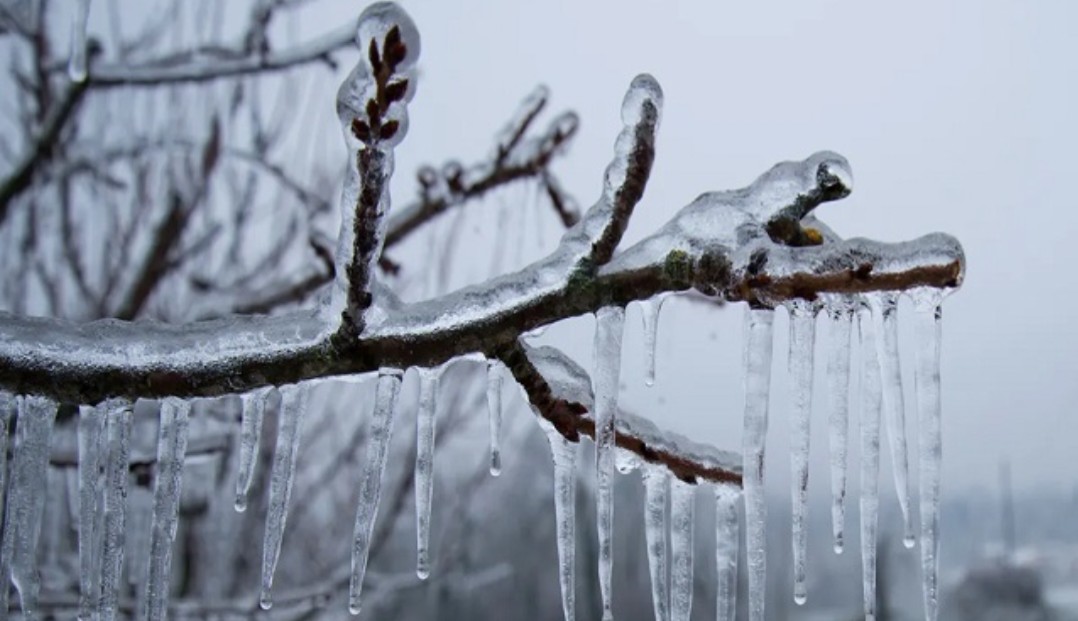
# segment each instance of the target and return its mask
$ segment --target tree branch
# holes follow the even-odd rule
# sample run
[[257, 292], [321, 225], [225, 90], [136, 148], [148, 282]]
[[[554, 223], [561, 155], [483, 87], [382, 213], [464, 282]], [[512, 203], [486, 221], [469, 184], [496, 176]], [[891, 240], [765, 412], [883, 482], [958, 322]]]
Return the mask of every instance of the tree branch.
[[262, 74], [285, 70], [313, 62], [328, 61], [330, 54], [348, 46], [354, 41], [356, 27], [354, 23], [350, 23], [311, 41], [281, 52], [263, 53], [257, 50], [238, 58], [216, 58], [202, 61], [194, 60], [177, 64], [164, 64], [153, 61], [138, 65], [103, 63], [93, 63], [86, 83], [93, 88], [105, 88], [119, 86], [158, 86], [168, 84], [202, 82], [257, 73]]
[[[366, 53], [339, 92], [338, 107], [352, 164], [341, 199], [342, 217], [333, 294], [323, 308], [271, 317], [239, 317], [174, 326], [151, 322], [106, 321], [81, 324], [0, 314], [0, 388], [20, 394], [37, 394], [72, 403], [95, 403], [109, 397], [213, 397], [265, 386], [373, 372], [382, 368], [433, 367], [462, 357], [501, 357], [521, 382], [540, 415], [571, 441], [594, 432], [594, 422], [585, 415], [593, 399], [586, 374], [559, 352], [522, 346], [520, 336], [543, 325], [667, 292], [694, 290], [714, 298], [770, 307], [792, 298], [812, 299], [823, 293], [856, 295], [872, 291], [958, 287], [965, 272], [963, 250], [954, 238], [938, 233], [910, 242], [890, 244], [858, 239], [842, 241], [805, 225], [818, 205], [845, 197], [852, 190], [852, 174], [844, 157], [824, 151], [799, 162], [781, 162], [744, 189], [700, 195], [654, 234], [620, 253], [614, 253], [649, 176], [661, 100], [660, 88], [649, 75], [635, 78], [623, 104], [624, 127], [615, 145], [615, 156], [605, 175], [603, 196], [563, 238], [552, 254], [521, 270], [430, 300], [403, 305], [375, 279], [374, 267], [386, 238], [387, 182], [392, 170], [393, 147], [403, 138], [419, 40], [409, 20], [395, 24], [379, 22], [362, 43]], [[626, 415], [617, 428], [618, 446], [666, 467], [681, 479], [738, 482], [737, 459], [659, 431], [646, 420]]]
[[29, 187], [37, 170], [52, 157], [61, 132], [74, 112], [86, 91], [86, 84], [76, 82], [70, 84], [62, 99], [52, 107], [44, 120], [39, 134], [30, 149], [12, 171], [0, 184], [0, 223], [4, 222], [14, 199]]

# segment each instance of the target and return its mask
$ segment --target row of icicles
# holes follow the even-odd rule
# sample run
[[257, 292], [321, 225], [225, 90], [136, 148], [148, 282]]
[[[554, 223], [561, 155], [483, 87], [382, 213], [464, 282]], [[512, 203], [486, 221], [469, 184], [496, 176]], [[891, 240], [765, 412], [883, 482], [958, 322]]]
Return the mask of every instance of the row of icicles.
[[[904, 522], [904, 544], [911, 549], [916, 543], [911, 518], [905, 411], [898, 339], [898, 292], [878, 292], [855, 296], [826, 295], [818, 301], [793, 300], [784, 304], [790, 317], [790, 347], [788, 365], [793, 394], [791, 451], [794, 600], [798, 605], [806, 603], [806, 511], [817, 314], [823, 312], [828, 335], [826, 368], [832, 500], [831, 511], [835, 553], [843, 551], [849, 426], [852, 336], [856, 326], [862, 350], [860, 410], [861, 418], [861, 547], [865, 619], [871, 621], [876, 617], [876, 561], [881, 412], [888, 432], [896, 490]], [[941, 441], [940, 334], [944, 289], [920, 288], [909, 291], [915, 311], [915, 389], [919, 428], [920, 516], [924, 611], [927, 621], [937, 620], [939, 604], [938, 569]], [[747, 311], [744, 336], [745, 402], [743, 437], [743, 467], [750, 621], [765, 620], [766, 551], [764, 470], [773, 346], [773, 309], [752, 308]], [[647, 543], [656, 619], [688, 620], [690, 611], [692, 575], [691, 485], [673, 480], [672, 499], [668, 501], [671, 476], [657, 468], [645, 471]], [[594, 374], [598, 494], [599, 573], [604, 619], [612, 619], [611, 600], [612, 480], [615, 456], [614, 438], [624, 309], [610, 306], [596, 313], [595, 358], [598, 364]], [[717, 619], [731, 621], [736, 617], [737, 517], [736, 494], [720, 486], [717, 492]], [[647, 384], [653, 383], [655, 334], [662, 296], [644, 303]], [[565, 609], [567, 618], [572, 620], [571, 589]], [[671, 524], [662, 522], [669, 501]], [[559, 510], [558, 525], [562, 527], [564, 509]], [[670, 568], [666, 556], [668, 547], [673, 557]]]
[[[863, 351], [877, 353], [863, 357], [861, 403], [862, 460], [861, 535], [866, 619], [875, 618], [875, 564], [881, 410], [885, 413], [899, 500], [906, 526], [906, 545], [912, 546], [904, 404], [898, 350], [896, 293], [873, 293], [855, 299], [834, 297], [821, 304], [790, 301], [790, 367], [794, 407], [792, 428], [794, 599], [805, 602], [805, 513], [816, 313], [824, 309], [829, 339], [827, 362], [835, 550], [842, 551], [849, 403], [851, 335], [855, 318]], [[131, 403], [113, 400], [82, 409], [78, 424], [80, 619], [114, 620], [119, 613], [132, 416]], [[12, 578], [26, 618], [37, 618], [40, 583], [35, 559], [46, 495], [45, 481], [57, 404], [42, 397], [0, 395], [0, 451], [8, 451], [7, 431], [13, 410], [19, 410], [9, 473], [7, 460], [0, 460], [0, 482], [7, 490], [0, 574]], [[744, 486], [750, 619], [764, 620], [765, 551], [763, 473], [772, 351], [773, 310], [752, 309], [747, 312], [745, 343], [746, 385], [744, 443]], [[657, 620], [687, 621], [692, 603], [693, 485], [674, 478], [665, 469], [650, 466], [644, 470], [646, 537], [655, 613]], [[934, 621], [938, 606], [937, 577], [940, 435], [939, 341], [942, 293], [936, 290], [913, 291], [917, 319], [916, 394], [920, 418], [921, 542], [926, 618]], [[167, 613], [172, 546], [175, 537], [191, 403], [168, 397], [161, 403], [148, 564], [138, 607], [141, 618], [164, 619]], [[597, 312], [594, 374], [600, 586], [604, 619], [611, 619], [614, 439], [624, 308], [608, 307]], [[403, 372], [384, 368], [378, 377], [354, 528], [348, 609], [357, 615], [392, 427], [392, 420]], [[272, 584], [284, 532], [310, 383], [280, 386], [281, 411], [270, 480], [259, 603], [266, 610], [272, 605]], [[415, 490], [417, 528], [417, 575], [425, 580], [430, 574], [429, 543], [438, 369], [420, 369]], [[567, 620], [575, 619], [575, 446], [547, 426], [554, 461], [555, 513], [563, 607]], [[716, 485], [718, 620], [735, 619], [739, 489]], [[238, 512], [246, 507], [270, 387], [242, 395], [241, 435], [235, 506]], [[492, 475], [501, 472], [499, 445], [503, 367], [493, 360], [487, 365]], [[662, 296], [644, 303], [648, 383], [653, 379], [655, 334]], [[0, 611], [7, 610], [7, 588], [0, 588]]]

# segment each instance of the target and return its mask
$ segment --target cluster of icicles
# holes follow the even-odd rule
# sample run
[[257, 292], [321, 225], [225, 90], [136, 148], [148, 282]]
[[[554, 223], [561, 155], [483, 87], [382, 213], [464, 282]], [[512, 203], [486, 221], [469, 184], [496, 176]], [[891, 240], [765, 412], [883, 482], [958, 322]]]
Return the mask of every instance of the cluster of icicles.
[[[873, 293], [854, 298], [834, 296], [816, 304], [798, 300], [785, 304], [790, 316], [790, 367], [794, 405], [792, 430], [794, 597], [799, 604], [806, 600], [805, 517], [816, 314], [826, 314], [833, 529], [836, 553], [842, 551], [848, 438], [851, 335], [856, 324], [864, 353], [861, 383], [861, 529], [865, 618], [874, 619], [880, 420], [883, 412], [890, 440], [898, 496], [906, 526], [905, 544], [912, 547], [905, 416], [898, 346], [896, 293]], [[132, 419], [131, 403], [112, 400], [81, 410], [78, 426], [80, 619], [117, 619], [124, 556], [125, 518]], [[27, 618], [36, 618], [40, 586], [35, 555], [45, 503], [50, 444], [58, 404], [39, 397], [0, 394], [0, 451], [7, 452], [10, 417], [17, 411], [11, 463], [0, 459], [0, 486], [7, 488], [0, 576], [11, 576]], [[942, 290], [925, 289], [912, 291], [917, 320], [916, 391], [920, 430], [921, 549], [926, 619], [935, 620], [938, 606], [937, 560], [939, 516], [940, 404], [939, 360]], [[746, 390], [744, 440], [744, 485], [750, 620], [764, 620], [765, 551], [763, 470], [772, 356], [773, 310], [751, 308], [747, 314], [745, 340]], [[644, 470], [646, 538], [656, 619], [688, 620], [693, 584], [693, 487], [658, 466]], [[191, 403], [169, 397], [162, 401], [145, 580], [138, 604], [140, 618], [164, 619], [167, 613], [172, 546], [175, 538]], [[597, 312], [594, 375], [600, 587], [604, 619], [612, 619], [613, 478], [616, 465], [615, 429], [624, 309], [610, 306]], [[349, 610], [357, 615], [392, 427], [392, 418], [404, 373], [397, 369], [380, 370], [354, 526]], [[272, 583], [284, 533], [310, 383], [280, 387], [281, 411], [270, 480], [259, 603], [265, 610], [272, 606]], [[564, 613], [568, 620], [575, 619], [575, 446], [547, 425], [553, 458], [556, 531]], [[429, 540], [433, 473], [436, 397], [441, 369], [421, 369], [416, 462], [417, 575], [425, 580], [430, 575]], [[736, 610], [740, 489], [716, 485], [718, 619], [733, 620]], [[243, 395], [235, 510], [245, 511], [270, 387]], [[492, 475], [501, 470], [499, 443], [504, 366], [493, 360], [487, 363]], [[644, 303], [649, 383], [652, 379], [655, 333], [662, 296]]]

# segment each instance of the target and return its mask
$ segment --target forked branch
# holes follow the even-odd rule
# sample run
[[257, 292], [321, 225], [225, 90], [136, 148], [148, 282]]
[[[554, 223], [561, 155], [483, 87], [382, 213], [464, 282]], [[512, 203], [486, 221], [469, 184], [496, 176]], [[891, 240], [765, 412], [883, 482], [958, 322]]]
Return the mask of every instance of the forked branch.
[[[565, 235], [551, 254], [522, 269], [430, 300], [403, 305], [378, 281], [375, 266], [388, 239], [389, 178], [393, 168], [393, 149], [405, 136], [419, 40], [411, 22], [375, 20], [359, 29], [362, 58], [339, 91], [338, 107], [351, 164], [341, 200], [342, 217], [332, 297], [322, 308], [272, 317], [241, 317], [176, 326], [147, 322], [106, 321], [83, 324], [0, 314], [0, 388], [14, 393], [43, 395], [66, 402], [95, 403], [110, 397], [209, 397], [310, 380], [374, 372], [387, 368], [434, 367], [460, 357], [501, 358], [524, 388], [535, 411], [572, 442], [593, 432], [590, 382], [583, 371], [557, 350], [528, 348], [520, 339], [524, 333], [561, 320], [664, 293], [693, 290], [720, 299], [770, 307], [794, 298], [811, 299], [823, 293], [856, 295], [871, 291], [958, 287], [965, 269], [962, 248], [952, 237], [936, 234], [900, 244], [826, 238], [805, 220], [819, 204], [845, 197], [852, 190], [852, 174], [844, 157], [826, 151], [801, 161], [780, 163], [742, 190], [702, 194], [651, 236], [620, 252], [616, 251], [632, 211], [642, 195], [650, 172], [663, 96], [655, 79], [645, 75], [633, 79], [622, 109], [623, 122], [600, 199]], [[646, 461], [663, 465], [684, 481], [740, 482], [739, 458], [674, 437], [641, 418], [626, 416], [619, 421], [617, 445]], [[558, 130], [551, 143], [559, 143], [572, 133]], [[510, 133], [507, 145], [521, 138]]]

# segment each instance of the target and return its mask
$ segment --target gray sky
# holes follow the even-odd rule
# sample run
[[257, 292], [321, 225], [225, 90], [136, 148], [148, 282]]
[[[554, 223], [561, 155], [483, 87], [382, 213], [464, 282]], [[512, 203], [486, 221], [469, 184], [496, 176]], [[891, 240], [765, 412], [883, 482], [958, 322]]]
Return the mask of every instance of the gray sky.
[[[666, 102], [653, 177], [626, 237], [629, 244], [655, 229], [701, 192], [744, 186], [778, 160], [804, 158], [816, 150], [833, 149], [849, 158], [856, 178], [854, 195], [817, 213], [840, 234], [898, 241], [936, 230], [952, 233], [965, 245], [969, 267], [966, 285], [944, 306], [944, 490], [995, 485], [998, 460], [1010, 458], [1017, 487], [1075, 488], [1078, 423], [1071, 420], [1078, 397], [1078, 333], [1069, 318], [1078, 295], [1078, 281], [1066, 271], [1078, 262], [1078, 217], [1072, 194], [1078, 103], [1078, 4], [1061, 0], [1024, 3], [998, 1], [906, 2], [898, 6], [839, 1], [760, 3], [708, 2], [443, 2], [405, 1], [422, 33], [421, 81], [411, 108], [411, 130], [398, 152], [397, 204], [413, 196], [415, 167], [454, 158], [469, 162], [488, 152], [492, 135], [525, 94], [541, 81], [552, 87], [554, 108], [579, 111], [583, 124], [570, 154], [558, 168], [565, 186], [586, 206], [597, 197], [619, 120], [620, 97], [636, 72], [651, 72], [664, 87]], [[739, 449], [741, 422], [741, 307], [718, 311], [676, 301], [668, 303], [661, 320], [658, 384], [644, 387], [639, 312], [629, 311], [621, 402], [658, 423], [725, 448]], [[777, 322], [769, 478], [778, 485], [788, 480], [785, 316]], [[332, 105], [337, 80], [325, 78], [325, 96], [303, 110], [325, 141], [323, 156], [331, 163], [343, 156]], [[356, 13], [362, 3], [328, 1], [289, 28], [300, 38], [330, 29]], [[590, 365], [591, 319], [569, 321], [543, 336]], [[827, 490], [823, 377], [818, 374], [813, 489]], [[476, 241], [492, 245], [497, 223], [471, 217]], [[550, 215], [536, 224], [549, 247], [558, 227]], [[916, 438], [912, 399], [907, 398], [911, 440]], [[907, 392], [912, 388], [912, 368], [906, 367]], [[912, 359], [911, 341], [905, 339], [905, 359]], [[526, 192], [499, 198], [527, 200]]]

